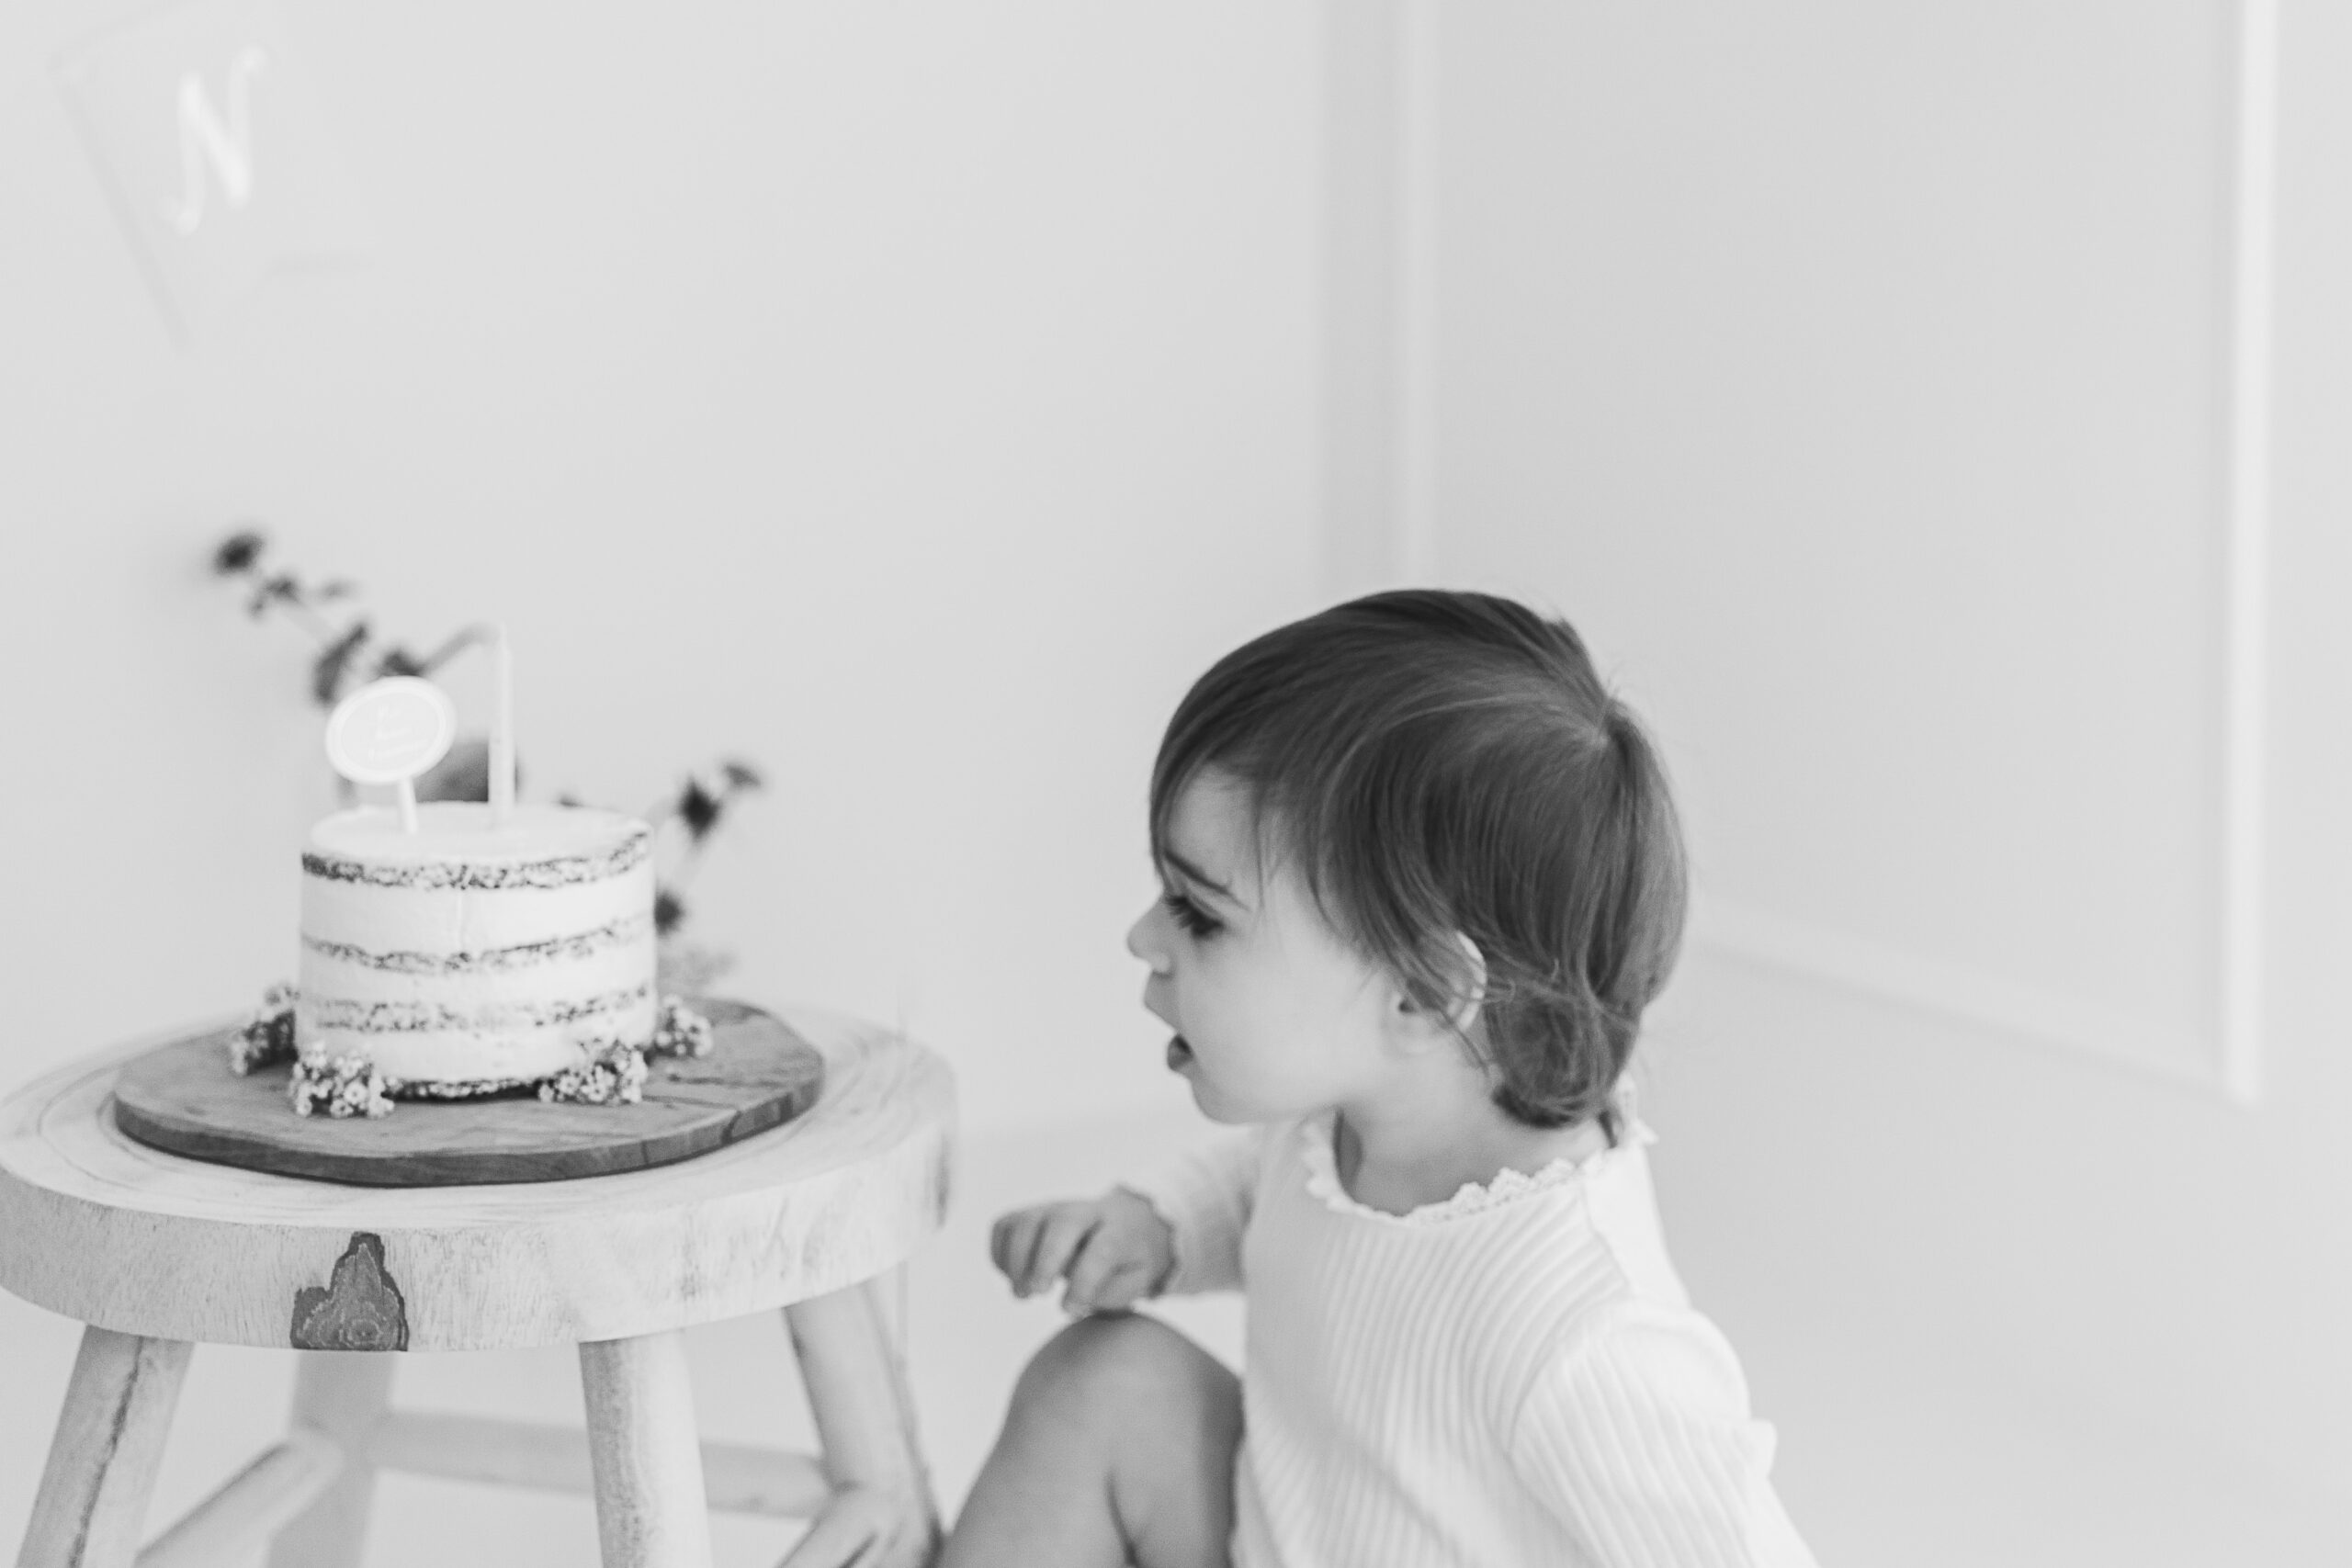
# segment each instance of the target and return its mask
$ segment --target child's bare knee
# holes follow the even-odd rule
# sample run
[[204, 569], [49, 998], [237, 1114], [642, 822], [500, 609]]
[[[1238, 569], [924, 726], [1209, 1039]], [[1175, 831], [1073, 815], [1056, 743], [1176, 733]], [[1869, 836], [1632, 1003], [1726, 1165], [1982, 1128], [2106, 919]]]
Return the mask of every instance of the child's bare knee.
[[1081, 1318], [1062, 1328], [1030, 1361], [1014, 1390], [1016, 1405], [1069, 1407], [1084, 1412], [1114, 1414], [1132, 1401], [1193, 1400], [1200, 1396], [1204, 1384], [1223, 1370], [1220, 1363], [1175, 1330], [1149, 1316], [1131, 1314], [1108, 1314]]

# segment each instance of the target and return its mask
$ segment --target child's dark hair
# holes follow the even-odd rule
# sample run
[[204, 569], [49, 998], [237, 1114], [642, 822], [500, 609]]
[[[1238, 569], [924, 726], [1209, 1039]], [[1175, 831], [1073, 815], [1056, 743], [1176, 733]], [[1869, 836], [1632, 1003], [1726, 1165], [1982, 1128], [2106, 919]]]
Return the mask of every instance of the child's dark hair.
[[1416, 1004], [1452, 1014], [1476, 979], [1454, 932], [1475, 942], [1487, 970], [1477, 1023], [1464, 1041], [1496, 1073], [1495, 1103], [1518, 1122], [1550, 1128], [1597, 1118], [1613, 1140], [1618, 1130], [1610, 1095], [1633, 1047], [1642, 1011], [1664, 985], [1679, 951], [1688, 894], [1680, 832], [1662, 765], [1633, 712], [1606, 690], [1576, 631], [1511, 601], [1481, 593], [1408, 589], [1363, 597], [1269, 632], [1224, 657], [1192, 687], [1169, 724], [1150, 780], [1151, 847], [1163, 863], [1175, 798], [1205, 768], [1233, 776], [1252, 794], [1261, 841], [1301, 870], [1318, 908], [1341, 936], [1396, 976]]

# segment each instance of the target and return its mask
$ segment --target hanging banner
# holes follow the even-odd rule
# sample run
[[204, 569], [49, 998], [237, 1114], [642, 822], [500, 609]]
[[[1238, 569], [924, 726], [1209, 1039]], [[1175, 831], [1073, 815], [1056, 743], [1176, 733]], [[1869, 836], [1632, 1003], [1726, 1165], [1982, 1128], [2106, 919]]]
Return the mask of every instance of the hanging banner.
[[183, 344], [272, 274], [293, 266], [355, 258], [368, 249], [367, 224], [332, 149], [318, 104], [266, 0], [196, 0], [105, 34], [72, 51], [57, 65], [62, 85], [145, 274]]

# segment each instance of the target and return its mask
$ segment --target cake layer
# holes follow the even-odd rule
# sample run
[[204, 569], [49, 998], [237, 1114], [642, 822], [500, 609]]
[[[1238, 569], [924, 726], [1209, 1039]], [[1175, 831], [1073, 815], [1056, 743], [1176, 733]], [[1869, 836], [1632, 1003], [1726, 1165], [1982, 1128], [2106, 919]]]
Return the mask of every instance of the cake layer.
[[479, 803], [436, 803], [419, 807], [419, 832], [402, 832], [396, 813], [379, 809], [338, 813], [315, 826], [303, 859], [297, 1041], [303, 1048], [368, 1056], [387, 1077], [458, 1083], [543, 1077], [580, 1064], [588, 1051], [615, 1040], [641, 1044], [653, 1032], [655, 946], [650, 830], [641, 820], [578, 807], [519, 807], [497, 828]]
[[481, 953], [567, 942], [633, 915], [649, 919], [653, 889], [650, 862], [599, 882], [560, 888], [496, 890], [383, 886], [303, 877], [301, 929], [307, 938], [377, 955], [409, 953]]
[[558, 1005], [586, 997], [613, 994], [645, 985], [650, 976], [652, 946], [649, 936], [627, 946], [593, 953], [577, 959], [545, 962], [525, 969], [416, 973], [355, 964], [305, 946], [298, 973], [298, 994], [364, 1005], [434, 1005], [471, 1016], [486, 1006]]
[[469, 1007], [439, 1001], [367, 1001], [329, 998], [310, 1002], [312, 1021], [322, 1030], [340, 1030], [357, 1035], [410, 1033], [440, 1031], [488, 1032], [509, 1027], [534, 1028], [603, 1019], [632, 1008], [650, 998], [650, 987], [638, 985], [616, 990], [537, 1002], [494, 998]]
[[[616, 1037], [639, 1043], [651, 1039], [658, 1008], [650, 991], [645, 998], [618, 1010], [565, 1022], [534, 1025], [508, 1022], [494, 1028], [424, 1028], [381, 1032], [358, 1032], [341, 1028], [311, 1026], [311, 1033], [330, 1057], [355, 1055], [368, 1057], [387, 1078], [407, 1083], [458, 1084], [538, 1080], [585, 1063], [606, 1039]], [[308, 1004], [307, 997], [298, 1004], [298, 1033]]]
[[[311, 935], [301, 938], [308, 965], [311, 954], [326, 963], [367, 974], [391, 976], [538, 976], [615, 953], [626, 957], [633, 948], [653, 941], [653, 922], [650, 914], [623, 915], [593, 928], [507, 945], [485, 946], [462, 941], [467, 932], [451, 933], [458, 939], [423, 949], [377, 949]], [[349, 926], [366, 922], [351, 920], [341, 923]]]
[[493, 825], [490, 807], [475, 802], [434, 802], [418, 807], [418, 831], [403, 832], [396, 811], [370, 807], [330, 815], [314, 825], [303, 858], [306, 875], [387, 886], [553, 887], [601, 880], [650, 859], [650, 828], [640, 819], [591, 807], [517, 805], [502, 824]]

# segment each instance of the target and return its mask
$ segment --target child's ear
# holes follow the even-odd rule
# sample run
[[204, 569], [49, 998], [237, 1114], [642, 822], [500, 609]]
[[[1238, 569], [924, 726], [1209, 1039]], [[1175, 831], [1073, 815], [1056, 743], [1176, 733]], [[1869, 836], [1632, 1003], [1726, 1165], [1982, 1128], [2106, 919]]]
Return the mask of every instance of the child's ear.
[[1464, 963], [1458, 991], [1442, 1011], [1420, 1004], [1400, 985], [1396, 990], [1396, 1007], [1401, 1021], [1416, 1024], [1428, 1043], [1442, 1043], [1457, 1049], [1460, 1037], [1468, 1033], [1476, 1027], [1486, 994], [1488, 970], [1482, 952], [1468, 935], [1456, 931], [1451, 937], [1461, 951]]

